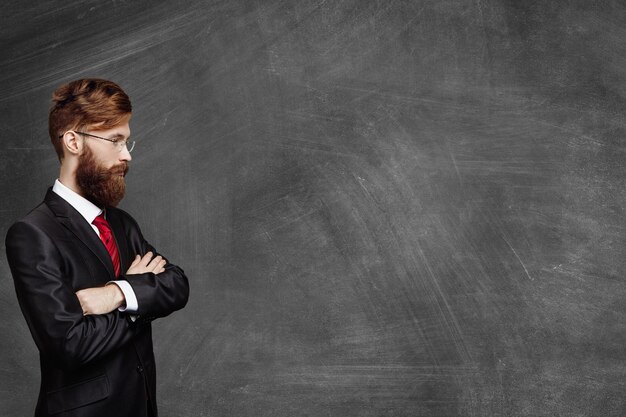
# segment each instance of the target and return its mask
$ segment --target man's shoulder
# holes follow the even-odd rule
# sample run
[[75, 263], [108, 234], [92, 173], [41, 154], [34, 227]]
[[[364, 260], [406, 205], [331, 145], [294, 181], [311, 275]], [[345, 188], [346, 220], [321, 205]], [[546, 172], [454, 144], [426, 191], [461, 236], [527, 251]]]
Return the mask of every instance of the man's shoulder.
[[45, 202], [42, 202], [20, 219], [16, 220], [14, 224], [23, 223], [30, 224], [35, 226], [47, 224], [55, 218], [54, 214]]
[[20, 219], [13, 224], [28, 224], [36, 226], [41, 226], [58, 222], [56, 220], [57, 214], [63, 216], [67, 215], [67, 211], [71, 209], [71, 206], [64, 200], [52, 191], [52, 188], [49, 188], [42, 202], [37, 205], [33, 209]]
[[58, 223], [55, 218], [54, 214], [46, 204], [42, 202], [23, 217], [12, 224], [7, 231], [6, 238], [7, 245], [17, 236], [29, 236], [35, 234], [49, 235], [54, 232], [56, 227], [58, 227]]

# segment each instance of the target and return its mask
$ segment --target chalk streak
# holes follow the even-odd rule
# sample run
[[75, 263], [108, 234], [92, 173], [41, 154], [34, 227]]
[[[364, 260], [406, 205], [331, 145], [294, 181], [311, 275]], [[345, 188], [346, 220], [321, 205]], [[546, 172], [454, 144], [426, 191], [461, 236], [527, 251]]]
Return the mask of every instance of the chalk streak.
[[[412, 102], [423, 102], [425, 103], [441, 105], [449, 108], [462, 109], [468, 108], [470, 106], [466, 106], [455, 104], [450, 103], [443, 100], [438, 100], [419, 97], [407, 96], [408, 95], [395, 94], [374, 89], [369, 89], [359, 88], [344, 86], [337, 86], [336, 89], [357, 92], [362, 93], [366, 96], [373, 95], [377, 96], [386, 97], [398, 100]], [[362, 98], [362, 96], [358, 98]]]
[[516, 257], [522, 266], [526, 274], [530, 280], [534, 280], [530, 275], [525, 265], [521, 259], [516, 251], [506, 238], [501, 234], [502, 239], [505, 241]]
[[453, 153], [450, 148], [450, 147], [448, 142], [446, 138], [445, 143], [446, 147], [451, 159], [455, 169], [459, 182], [460, 185], [463, 186], [463, 184], [456, 160], [456, 159]]

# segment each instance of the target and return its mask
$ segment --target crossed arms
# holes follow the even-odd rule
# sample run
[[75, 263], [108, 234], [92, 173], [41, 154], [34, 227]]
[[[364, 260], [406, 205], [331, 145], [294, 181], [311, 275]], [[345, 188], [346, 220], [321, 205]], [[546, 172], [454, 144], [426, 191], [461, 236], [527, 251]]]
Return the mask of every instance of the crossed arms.
[[[124, 295], [121, 289], [116, 285], [112, 283], [102, 287], [96, 287], [84, 289], [75, 293], [80, 303], [84, 315], [90, 315], [107, 314], [117, 309], [123, 305], [125, 301]], [[154, 256], [153, 252], [148, 252], [143, 257], [136, 255], [134, 260], [125, 275], [130, 275], [148, 273], [159, 274], [165, 271], [166, 260], [160, 255]]]

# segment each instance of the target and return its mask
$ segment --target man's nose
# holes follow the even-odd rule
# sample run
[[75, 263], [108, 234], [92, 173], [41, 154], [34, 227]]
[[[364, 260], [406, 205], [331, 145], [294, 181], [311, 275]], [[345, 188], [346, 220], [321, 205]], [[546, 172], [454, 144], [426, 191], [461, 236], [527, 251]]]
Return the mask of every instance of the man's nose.
[[121, 151], [119, 159], [122, 161], [127, 161], [127, 162], [132, 160], [132, 158], [127, 146], [124, 146]]

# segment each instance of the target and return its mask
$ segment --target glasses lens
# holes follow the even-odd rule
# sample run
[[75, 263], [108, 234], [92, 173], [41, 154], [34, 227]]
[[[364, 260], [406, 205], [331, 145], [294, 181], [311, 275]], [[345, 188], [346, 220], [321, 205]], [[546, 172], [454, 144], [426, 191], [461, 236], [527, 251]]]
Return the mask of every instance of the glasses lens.
[[124, 144], [126, 147], [129, 153], [131, 153], [133, 150], [135, 146], [135, 141], [128, 141], [130, 142], [125, 142]]

